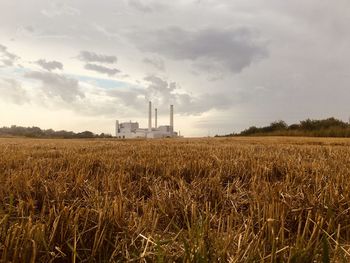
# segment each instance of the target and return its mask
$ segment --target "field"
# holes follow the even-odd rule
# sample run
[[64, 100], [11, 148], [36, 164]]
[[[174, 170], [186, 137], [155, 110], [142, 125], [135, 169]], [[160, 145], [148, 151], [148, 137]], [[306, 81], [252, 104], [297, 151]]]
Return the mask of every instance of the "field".
[[82, 140], [43, 140], [6, 138], [0, 139], [0, 231], [0, 262], [122, 262], [126, 261], [149, 262], [350, 262], [350, 139], [277, 138], [238, 138], [159, 140], [150, 141]]

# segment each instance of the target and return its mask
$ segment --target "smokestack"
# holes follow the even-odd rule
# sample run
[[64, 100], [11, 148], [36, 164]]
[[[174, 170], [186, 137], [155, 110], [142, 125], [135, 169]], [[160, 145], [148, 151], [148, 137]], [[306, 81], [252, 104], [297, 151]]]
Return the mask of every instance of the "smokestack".
[[173, 134], [174, 129], [173, 114], [174, 114], [173, 109], [173, 105], [170, 105], [170, 132], [172, 136]]
[[150, 100], [149, 102], [149, 111], [148, 126], [148, 130], [151, 131], [152, 131], [152, 104]]
[[155, 128], [157, 128], [157, 108], [155, 108]]
[[118, 136], [120, 130], [119, 127], [119, 122], [120, 121], [116, 120], [116, 124], [115, 131], [116, 136]]

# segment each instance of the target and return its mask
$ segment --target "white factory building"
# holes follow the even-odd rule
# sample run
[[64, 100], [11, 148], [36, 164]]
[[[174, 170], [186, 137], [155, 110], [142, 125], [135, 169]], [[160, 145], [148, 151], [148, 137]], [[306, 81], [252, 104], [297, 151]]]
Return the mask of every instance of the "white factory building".
[[170, 105], [170, 125], [164, 125], [158, 126], [157, 121], [157, 108], [154, 109], [155, 117], [154, 126], [152, 126], [152, 104], [150, 100], [149, 104], [148, 119], [148, 128], [140, 128], [138, 122], [124, 122], [120, 123], [116, 119], [116, 128], [115, 132], [116, 138], [130, 139], [133, 138], [163, 138], [178, 137], [178, 133], [174, 131], [174, 114], [173, 105]]

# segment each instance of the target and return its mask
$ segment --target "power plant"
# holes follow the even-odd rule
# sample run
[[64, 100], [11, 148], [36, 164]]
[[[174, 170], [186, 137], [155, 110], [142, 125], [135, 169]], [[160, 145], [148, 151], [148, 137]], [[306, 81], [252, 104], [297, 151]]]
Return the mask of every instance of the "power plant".
[[178, 133], [174, 131], [174, 109], [173, 105], [170, 105], [170, 121], [169, 125], [164, 125], [158, 126], [157, 120], [158, 112], [157, 108], [154, 109], [155, 116], [154, 127], [152, 127], [152, 103], [153, 102], [149, 101], [148, 116], [148, 128], [140, 128], [138, 122], [126, 122], [120, 123], [116, 119], [116, 128], [115, 132], [116, 138], [130, 139], [135, 138], [169, 138], [178, 137]]

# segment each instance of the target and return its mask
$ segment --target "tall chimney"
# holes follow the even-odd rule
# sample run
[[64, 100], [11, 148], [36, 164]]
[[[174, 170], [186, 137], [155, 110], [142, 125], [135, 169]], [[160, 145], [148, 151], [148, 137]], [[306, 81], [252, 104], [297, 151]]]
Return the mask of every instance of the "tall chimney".
[[116, 136], [118, 136], [120, 130], [119, 127], [119, 122], [120, 121], [116, 120], [116, 124], [115, 131]]
[[157, 128], [157, 108], [155, 108], [155, 128]]
[[173, 134], [174, 128], [173, 113], [174, 115], [173, 109], [173, 105], [170, 105], [170, 132], [172, 136]]
[[152, 129], [152, 104], [150, 100], [149, 102], [149, 110], [148, 125], [148, 129], [151, 133]]

